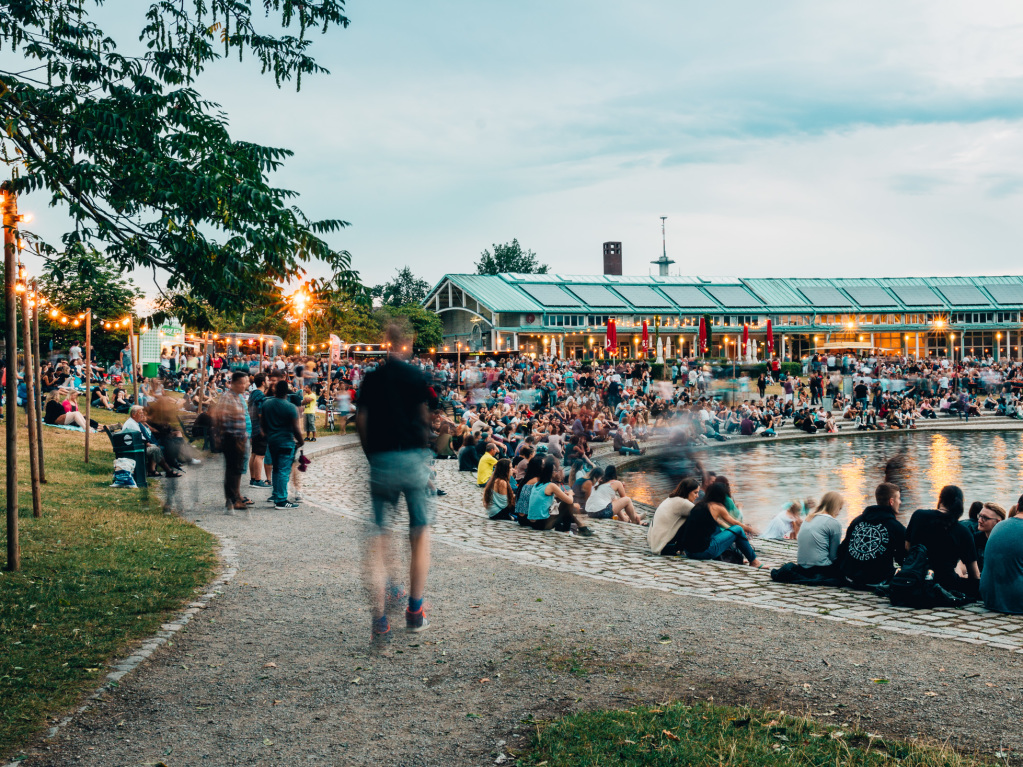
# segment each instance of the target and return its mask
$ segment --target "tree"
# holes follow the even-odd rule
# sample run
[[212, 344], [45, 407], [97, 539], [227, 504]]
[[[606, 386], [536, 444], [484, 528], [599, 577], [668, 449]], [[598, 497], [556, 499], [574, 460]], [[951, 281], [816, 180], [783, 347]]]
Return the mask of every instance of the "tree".
[[385, 284], [376, 286], [372, 291], [373, 295], [381, 298], [386, 306], [399, 307], [409, 305], [418, 305], [426, 296], [431, 285], [425, 280], [418, 278], [407, 265], [406, 266], [396, 272], [396, 276]]
[[545, 274], [550, 270], [548, 265], [538, 263], [536, 254], [530, 250], [524, 252], [516, 238], [509, 243], [493, 245], [493, 253], [485, 249], [476, 265], [478, 275], [496, 275], [502, 273]]
[[[151, 3], [139, 36], [143, 53], [129, 56], [89, 16], [103, 0], [20, 0], [0, 4], [0, 47], [6, 48], [0, 73], [0, 159], [22, 171], [12, 182], [15, 192], [47, 191], [52, 205], [64, 206], [76, 225], [62, 237], [62, 245], [37, 241], [40, 255], [76, 254], [102, 247], [107, 258], [123, 270], [139, 267], [167, 270], [169, 290], [186, 290], [220, 309], [260, 301], [277, 285], [301, 277], [306, 262], [318, 259], [353, 281], [349, 253], [332, 249], [321, 237], [348, 225], [339, 219], [311, 221], [293, 204], [296, 192], [271, 186], [269, 177], [291, 154], [288, 150], [232, 140], [224, 113], [193, 88], [199, 75], [228, 55], [250, 53], [278, 85], [293, 80], [299, 89], [303, 75], [327, 72], [308, 53], [311, 31], [348, 26], [341, 0], [189, 0]], [[272, 34], [255, 27], [254, 3], [270, 25], [284, 28]]]
[[[438, 347], [442, 344], [443, 327], [440, 317], [435, 313], [416, 304], [408, 304], [401, 307], [384, 309], [380, 312], [393, 318], [402, 319], [408, 323], [408, 328], [413, 340], [413, 347], [415, 351], [423, 351]], [[381, 318], [386, 322], [387, 316]]]
[[[46, 263], [39, 285], [41, 292], [58, 309], [71, 318], [88, 309], [93, 311], [92, 342], [98, 360], [109, 360], [115, 357], [124, 344], [126, 330], [114, 332], [103, 329], [98, 320], [117, 320], [135, 314], [134, 307], [135, 300], [143, 296], [143, 292], [129, 279], [124, 278], [102, 255], [94, 251], [85, 251], [75, 257], [65, 256]], [[74, 340], [84, 347], [84, 327], [57, 325], [44, 319], [40, 323], [40, 346], [45, 349], [51, 341], [55, 348], [68, 348]]]

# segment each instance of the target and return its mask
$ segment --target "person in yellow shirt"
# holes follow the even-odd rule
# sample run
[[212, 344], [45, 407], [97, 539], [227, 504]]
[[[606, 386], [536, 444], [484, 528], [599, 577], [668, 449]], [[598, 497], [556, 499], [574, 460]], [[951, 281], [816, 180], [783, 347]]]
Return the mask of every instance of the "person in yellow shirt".
[[498, 460], [497, 458], [498, 448], [496, 444], [491, 442], [487, 446], [486, 451], [480, 459], [478, 465], [477, 474], [478, 486], [483, 487], [488, 483], [496, 465]]
[[316, 441], [316, 425], [317, 399], [310, 386], [304, 386], [302, 403], [303, 401], [305, 421], [306, 441]]

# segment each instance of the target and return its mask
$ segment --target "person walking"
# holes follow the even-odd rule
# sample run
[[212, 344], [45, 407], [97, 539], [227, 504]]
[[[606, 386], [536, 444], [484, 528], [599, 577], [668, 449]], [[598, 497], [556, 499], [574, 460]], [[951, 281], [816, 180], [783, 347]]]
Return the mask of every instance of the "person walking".
[[428, 417], [431, 393], [428, 382], [418, 369], [404, 361], [398, 351], [411, 346], [398, 325], [390, 325], [385, 333], [390, 353], [386, 360], [366, 375], [359, 390], [356, 424], [361, 443], [369, 463], [369, 482], [376, 533], [369, 541], [366, 553], [366, 571], [372, 611], [372, 640], [377, 646], [390, 640], [390, 626], [386, 612], [387, 602], [397, 603], [405, 594], [402, 586], [387, 583], [388, 571], [393, 569], [385, 516], [387, 508], [395, 506], [403, 493], [408, 507], [411, 556], [409, 574], [410, 586], [405, 614], [407, 631], [420, 632], [428, 627], [424, 598], [430, 558], [429, 533], [432, 511], [428, 489], [430, 478], [429, 422]]
[[286, 379], [276, 378], [273, 391], [273, 397], [267, 397], [260, 408], [260, 421], [267, 445], [267, 454], [271, 460], [271, 480], [273, 489], [269, 500], [278, 511], [297, 508], [298, 504], [288, 500], [288, 484], [297, 447], [301, 447], [304, 443], [299, 421], [299, 413], [295, 405], [289, 401], [290, 388]]
[[249, 444], [250, 419], [244, 397], [249, 382], [247, 373], [238, 371], [233, 374], [229, 387], [218, 399], [215, 412], [215, 420], [225, 461], [224, 485], [226, 513], [231, 515], [236, 510], [245, 510], [253, 502], [241, 494], [240, 481], [244, 472]]

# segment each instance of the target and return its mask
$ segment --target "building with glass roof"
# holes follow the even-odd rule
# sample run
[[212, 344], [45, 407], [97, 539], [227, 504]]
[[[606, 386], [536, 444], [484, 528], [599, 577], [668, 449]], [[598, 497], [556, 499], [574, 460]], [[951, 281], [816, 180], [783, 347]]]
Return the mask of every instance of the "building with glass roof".
[[713, 356], [732, 357], [745, 324], [763, 352], [769, 319], [781, 357], [796, 359], [815, 350], [877, 350], [923, 357], [974, 355], [1021, 358], [1023, 276], [823, 279], [819, 278], [774, 278], [529, 274], [472, 275], [448, 273], [429, 293], [423, 304], [442, 318], [444, 346], [436, 352], [541, 353], [547, 350], [572, 359], [603, 355], [607, 319], [616, 319], [619, 356], [636, 357], [644, 319], [648, 324], [652, 347], [656, 336], [672, 344], [672, 355], [692, 353], [701, 315], [711, 317]]

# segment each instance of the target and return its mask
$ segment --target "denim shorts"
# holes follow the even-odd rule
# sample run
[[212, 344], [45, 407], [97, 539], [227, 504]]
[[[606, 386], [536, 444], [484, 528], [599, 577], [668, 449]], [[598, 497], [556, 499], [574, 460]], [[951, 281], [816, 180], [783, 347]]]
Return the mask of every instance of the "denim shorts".
[[594, 512], [587, 512], [587, 517], [595, 519], [612, 519], [614, 515], [613, 508], [613, 503], [609, 503], [604, 509]]
[[370, 489], [375, 524], [379, 527], [385, 527], [387, 507], [395, 507], [401, 495], [404, 494], [409, 512], [409, 529], [422, 528], [432, 523], [433, 515], [432, 497], [428, 489], [431, 467], [432, 452], [428, 449], [375, 453], [368, 456], [370, 468]]

